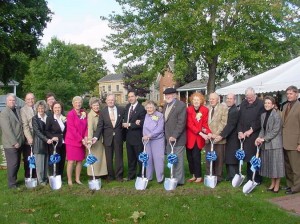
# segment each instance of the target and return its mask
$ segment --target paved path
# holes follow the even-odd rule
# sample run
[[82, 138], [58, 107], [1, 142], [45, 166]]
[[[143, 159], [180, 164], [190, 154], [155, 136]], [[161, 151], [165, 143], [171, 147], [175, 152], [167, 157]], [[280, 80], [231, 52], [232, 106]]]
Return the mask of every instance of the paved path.
[[283, 209], [288, 211], [289, 212], [293, 213], [297, 215], [300, 215], [300, 193], [295, 194], [286, 196], [285, 196], [274, 198], [270, 200], [271, 202], [276, 204]]

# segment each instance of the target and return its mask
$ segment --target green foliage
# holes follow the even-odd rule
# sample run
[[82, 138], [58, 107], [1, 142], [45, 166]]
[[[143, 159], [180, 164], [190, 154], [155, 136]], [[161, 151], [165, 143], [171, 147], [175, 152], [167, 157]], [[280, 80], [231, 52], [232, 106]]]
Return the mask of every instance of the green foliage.
[[195, 70], [192, 65], [198, 62], [199, 68], [203, 74], [208, 76], [208, 92], [214, 91], [215, 84], [225, 80], [228, 74], [235, 76], [253, 75], [287, 61], [299, 54], [300, 38], [299, 13], [299, 4], [295, 1], [269, 0], [271, 1], [250, 0], [203, 0], [199, 1], [191, 0], [176, 0], [168, 1], [154, 0], [150, 1], [136, 0], [116, 0], [123, 8], [123, 14], [112, 14], [108, 17], [103, 19], [108, 21], [111, 28], [117, 32], [107, 36], [105, 49], [114, 50], [118, 58], [122, 59], [121, 65], [138, 61], [143, 61], [150, 68], [147, 72], [151, 77], [155, 77], [157, 73], [162, 71], [170, 59], [175, 60], [175, 78], [180, 81], [189, 80], [195, 77]]
[[40, 42], [40, 38], [46, 25], [51, 19], [51, 15], [52, 13], [47, 6], [47, 2], [43, 0], [5, 0], [0, 2], [0, 80], [7, 82], [9, 79], [22, 80], [28, 69], [29, 59], [36, 57], [38, 55], [38, 51], [37, 47]]
[[31, 62], [30, 67], [30, 73], [25, 77], [24, 84], [26, 90], [29, 91], [34, 92], [37, 98], [43, 98], [47, 92], [54, 92], [59, 99], [66, 104], [70, 104], [73, 97], [77, 95], [82, 95], [91, 91], [98, 85], [96, 81], [106, 74], [105, 63], [101, 56], [96, 49], [91, 49], [90, 47], [82, 45], [68, 44], [55, 38], [53, 38], [47, 47], [41, 49], [41, 53], [39, 57]]

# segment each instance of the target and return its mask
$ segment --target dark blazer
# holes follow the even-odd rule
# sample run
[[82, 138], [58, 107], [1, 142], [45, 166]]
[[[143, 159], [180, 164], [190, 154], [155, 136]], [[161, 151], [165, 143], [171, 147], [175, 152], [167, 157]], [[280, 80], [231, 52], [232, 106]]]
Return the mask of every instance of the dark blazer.
[[116, 123], [114, 128], [113, 126], [110, 119], [108, 107], [106, 106], [105, 108], [101, 110], [99, 117], [99, 119], [96, 132], [94, 133], [94, 137], [95, 137], [99, 140], [102, 134], [103, 138], [103, 142], [104, 146], [111, 146], [113, 142], [112, 142], [114, 137], [116, 142], [121, 142], [123, 141], [122, 130], [122, 123], [124, 115], [124, 108], [117, 106], [116, 105], [117, 111], [117, 118]]
[[[36, 115], [32, 118], [33, 136], [33, 152], [39, 154], [47, 154], [48, 150], [47, 146], [47, 142], [49, 138], [47, 138], [45, 133], [46, 125], [39, 117], [38, 119], [38, 115]], [[49, 117], [47, 117], [46, 122], [48, 118]]]
[[59, 124], [55, 118], [54, 120], [54, 116], [52, 113], [51, 115], [47, 117], [46, 124], [45, 132], [47, 137], [47, 138], [52, 139], [54, 137], [58, 137], [59, 141], [57, 147], [61, 147], [62, 145], [62, 141], [65, 137], [67, 126], [66, 128], [66, 123], [63, 124], [65, 124], [65, 128], [63, 132], [62, 132], [60, 127]]
[[237, 127], [239, 112], [235, 104], [228, 110], [228, 118], [227, 123], [220, 135], [222, 138], [226, 138], [225, 153], [225, 163], [228, 164], [238, 164], [239, 161], [237, 160], [235, 156], [236, 150], [240, 148], [240, 143], [238, 137]]
[[[139, 103], [138, 103], [134, 109], [131, 117], [128, 122], [129, 124], [130, 122], [130, 126], [127, 130], [126, 128], [126, 142], [131, 145], [138, 145], [141, 143], [143, 135], [142, 136], [142, 131], [146, 113], [146, 111], [143, 106]], [[128, 114], [130, 109], [131, 104], [127, 104], [125, 108], [124, 123], [127, 123]], [[137, 120], [140, 120], [140, 124], [138, 126], [136, 123]]]
[[[176, 141], [176, 146], [185, 146], [186, 142], [186, 106], [183, 102], [176, 99], [173, 106], [170, 111], [168, 116], [165, 120], [165, 130], [166, 144], [169, 144], [169, 138], [172, 137], [176, 138], [177, 142]], [[167, 104], [165, 104], [163, 110], [163, 114], [165, 115]]]

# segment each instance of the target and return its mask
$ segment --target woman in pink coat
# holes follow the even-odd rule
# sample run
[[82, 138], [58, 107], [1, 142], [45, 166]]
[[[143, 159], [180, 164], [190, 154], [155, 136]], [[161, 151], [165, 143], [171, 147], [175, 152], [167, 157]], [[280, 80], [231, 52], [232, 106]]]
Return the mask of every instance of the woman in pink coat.
[[78, 184], [82, 184], [80, 180], [80, 175], [82, 167], [82, 162], [85, 157], [85, 147], [87, 136], [87, 116], [85, 110], [81, 109], [82, 103], [82, 97], [77, 96], [72, 99], [73, 109], [67, 114], [67, 130], [65, 140], [66, 146], [67, 168], [67, 172], [68, 184], [72, 186], [72, 179], [73, 167], [76, 163], [75, 174], [75, 182]]

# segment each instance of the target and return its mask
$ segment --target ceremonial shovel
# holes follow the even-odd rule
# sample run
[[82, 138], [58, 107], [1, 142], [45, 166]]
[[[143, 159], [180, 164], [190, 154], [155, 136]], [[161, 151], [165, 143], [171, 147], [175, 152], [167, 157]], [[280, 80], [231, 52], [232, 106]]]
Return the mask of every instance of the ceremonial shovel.
[[[135, 184], [136, 191], [137, 190], [145, 190], [147, 188], [148, 180], [148, 179], [144, 177], [145, 175], [145, 166], [143, 161], [142, 163], [142, 177], [137, 177]], [[144, 141], [143, 139], [143, 143], [144, 147], [143, 153], [146, 153], [146, 146], [149, 141], [150, 140], [146, 140]]]
[[[258, 183], [255, 182], [255, 178], [256, 170], [254, 169], [252, 170], [253, 172], [252, 180], [249, 180], [243, 187], [243, 193], [247, 194], [251, 192], [257, 185]], [[259, 157], [259, 148], [257, 145], [257, 152], [255, 158], [258, 159]]]
[[[49, 182], [50, 186], [53, 190], [57, 190], [61, 188], [62, 184], [61, 175], [56, 175], [56, 163], [53, 163], [53, 176], [49, 176]], [[58, 144], [58, 142], [57, 140], [55, 144], [52, 143], [54, 148], [53, 155], [57, 154], [56, 153], [56, 148]]]
[[[217, 184], [217, 176], [213, 176], [212, 173], [213, 160], [210, 160], [210, 171], [209, 175], [205, 175], [204, 180], [204, 185], [211, 188], [215, 188]], [[211, 144], [211, 148], [210, 152], [213, 152], [214, 141], [210, 140]]]
[[[94, 190], [100, 190], [101, 188], [101, 179], [96, 179], [95, 177], [93, 164], [89, 165], [91, 166], [91, 168], [93, 179], [88, 181], [89, 189]], [[87, 145], [88, 153], [91, 154], [90, 147], [91, 149], [91, 144], [89, 144]]]
[[[239, 159], [239, 174], [235, 174], [234, 178], [232, 180], [232, 185], [233, 187], [237, 187], [241, 186], [241, 185], [243, 182], [245, 178], [245, 176], [241, 174], [242, 170], [243, 160], [242, 158], [240, 161]], [[243, 144], [244, 140], [240, 140], [240, 150], [243, 150]]]
[[[175, 190], [177, 186], [178, 181], [176, 177], [175, 179], [173, 176], [173, 168], [174, 164], [171, 164], [170, 171], [170, 178], [165, 178], [164, 185], [165, 190], [169, 191], [171, 190]], [[174, 154], [174, 147], [176, 143], [176, 140], [172, 145], [171, 140], [169, 143], [171, 147], [171, 151], [170, 155]]]
[[[33, 188], [37, 186], [37, 178], [32, 178], [32, 171], [33, 169], [34, 168], [30, 167], [30, 176], [29, 178], [25, 178], [25, 186], [28, 188]], [[32, 145], [30, 145], [31, 150], [30, 155], [30, 157], [33, 157]]]

